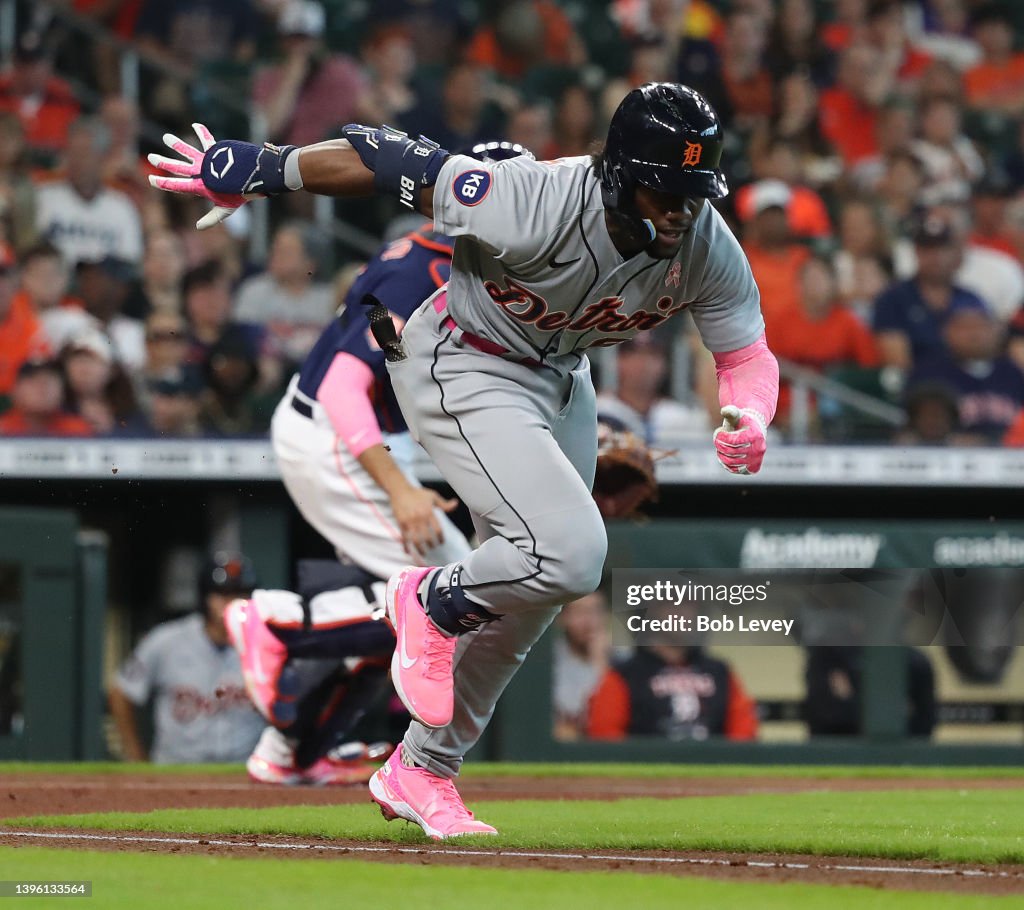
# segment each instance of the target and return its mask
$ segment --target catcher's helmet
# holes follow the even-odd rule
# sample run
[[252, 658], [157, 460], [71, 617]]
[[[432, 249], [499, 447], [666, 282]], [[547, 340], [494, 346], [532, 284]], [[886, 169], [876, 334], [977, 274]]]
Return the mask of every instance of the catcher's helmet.
[[201, 594], [204, 598], [211, 593], [231, 595], [248, 595], [257, 585], [255, 572], [251, 563], [247, 558], [239, 554], [219, 553], [205, 563], [202, 569], [199, 581]]
[[675, 83], [648, 83], [628, 93], [615, 111], [610, 125], [600, 170], [603, 202], [608, 209], [628, 211], [632, 206], [634, 188], [637, 183], [658, 191], [691, 198], [721, 198], [729, 192], [726, 180], [719, 167], [722, 150], [722, 129], [717, 114], [701, 94], [688, 86]]

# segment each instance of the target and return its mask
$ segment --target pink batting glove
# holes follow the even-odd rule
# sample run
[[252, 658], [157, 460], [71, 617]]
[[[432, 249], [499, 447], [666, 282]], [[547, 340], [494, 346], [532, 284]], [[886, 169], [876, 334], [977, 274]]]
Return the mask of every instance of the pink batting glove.
[[754, 474], [760, 470], [766, 450], [766, 422], [760, 414], [749, 408], [741, 409], [733, 405], [722, 407], [723, 425], [715, 430], [713, 440], [720, 463], [733, 473], [744, 475]]
[[214, 207], [196, 222], [197, 230], [203, 230], [218, 224], [247, 202], [250, 197], [215, 193], [207, 188], [200, 177], [201, 167], [205, 153], [216, 143], [215, 138], [204, 125], [194, 122], [193, 127], [202, 149], [193, 146], [170, 133], [164, 134], [163, 139], [166, 145], [187, 160], [174, 159], [151, 153], [148, 157], [149, 164], [175, 176], [150, 175], [149, 181], [152, 186], [168, 192], [198, 196], [212, 202]]

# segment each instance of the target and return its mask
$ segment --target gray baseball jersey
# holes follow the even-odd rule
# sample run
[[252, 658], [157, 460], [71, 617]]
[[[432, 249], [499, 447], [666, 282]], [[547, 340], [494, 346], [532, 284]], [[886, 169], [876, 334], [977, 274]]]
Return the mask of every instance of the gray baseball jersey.
[[197, 613], [159, 625], [144, 637], [116, 677], [116, 684], [132, 702], [141, 706], [153, 695], [155, 738], [151, 754], [155, 763], [185, 763], [242, 761], [250, 754], [265, 724], [250, 702], [245, 689], [237, 652], [230, 646], [219, 648], [211, 642], [204, 629], [204, 618]]
[[440, 171], [433, 200], [435, 228], [457, 238], [447, 308], [459, 326], [525, 356], [542, 358], [557, 368], [561, 357], [570, 369], [579, 356], [565, 357], [588, 347], [618, 343], [689, 308], [705, 345], [712, 351], [732, 351], [754, 342], [764, 329], [756, 284], [738, 242], [714, 207], [706, 203], [672, 260], [655, 259], [643, 253], [624, 260], [613, 244], [606, 227], [599, 181], [586, 156], [541, 163], [522, 157], [488, 165], [458, 154], [448, 159]]

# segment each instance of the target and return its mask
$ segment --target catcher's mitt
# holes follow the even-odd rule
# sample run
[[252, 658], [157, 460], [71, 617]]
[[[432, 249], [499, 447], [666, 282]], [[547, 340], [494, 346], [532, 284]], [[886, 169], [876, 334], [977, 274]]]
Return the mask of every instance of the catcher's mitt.
[[655, 477], [655, 466], [656, 456], [638, 436], [626, 430], [617, 430], [603, 421], [598, 423], [598, 454], [593, 496], [603, 517], [608, 518], [630, 517], [636, 514], [639, 507], [643, 504], [657, 499], [658, 487]]

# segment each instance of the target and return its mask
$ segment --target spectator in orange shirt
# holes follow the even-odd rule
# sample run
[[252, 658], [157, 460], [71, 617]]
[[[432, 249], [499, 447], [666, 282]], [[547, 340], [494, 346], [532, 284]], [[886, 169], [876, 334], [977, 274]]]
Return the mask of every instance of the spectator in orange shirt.
[[[754, 740], [759, 726], [756, 704], [746, 692], [739, 678], [728, 663], [710, 656], [702, 646], [678, 643], [671, 633], [642, 633], [647, 635], [647, 642], [638, 646], [633, 656], [616, 666], [590, 700], [590, 738], [619, 740], [629, 735], [659, 736], [674, 740], [703, 740], [711, 736], [723, 736], [731, 740]], [[664, 610], [650, 609], [644, 617], [664, 619], [668, 614]], [[695, 607], [685, 604], [672, 612], [682, 612]]]
[[552, 0], [501, 0], [487, 6], [493, 13], [491, 21], [480, 28], [473, 37], [467, 52], [467, 60], [492, 70], [501, 78], [513, 82], [522, 80], [532, 68], [540, 65], [573, 68], [581, 66], [586, 62], [586, 50], [565, 13]]
[[982, 48], [983, 60], [965, 73], [964, 82], [969, 106], [976, 109], [1013, 116], [1024, 114], [1024, 52], [1013, 52], [1015, 33], [1013, 20], [1005, 6], [993, 3], [979, 8], [972, 18], [972, 35]]
[[11, 70], [0, 77], [0, 111], [15, 112], [22, 121], [29, 146], [51, 158], [65, 148], [69, 125], [79, 116], [79, 105], [67, 83], [53, 75], [51, 62], [39, 36], [32, 33], [26, 33], [19, 38]]
[[840, 58], [836, 85], [822, 93], [819, 114], [823, 134], [840, 153], [848, 168], [877, 153], [878, 145], [876, 132], [879, 109], [891, 90], [893, 82], [891, 74], [885, 69], [880, 51], [869, 44], [857, 43], [849, 46]]
[[[850, 310], [839, 301], [835, 275], [831, 265], [825, 258], [813, 257], [805, 262], [800, 273], [800, 303], [794, 310], [779, 314], [778, 319], [766, 324], [766, 334], [771, 340], [772, 350], [777, 356], [821, 372], [831, 367], [850, 365], [870, 368], [879, 366], [880, 357], [876, 341], [867, 326]], [[778, 414], [784, 421], [787, 417], [791, 400], [791, 386], [784, 382], [780, 389]]]
[[24, 296], [15, 293], [15, 262], [12, 254], [6, 246], [0, 244], [0, 397], [8, 396], [14, 386], [18, 369], [28, 358], [47, 352], [47, 344], [42, 327], [31, 306]]
[[916, 48], [909, 41], [906, 30], [903, 3], [899, 0], [872, 0], [868, 7], [866, 39], [879, 50], [882, 56], [881, 65], [886, 71], [894, 74], [897, 82], [904, 87], [909, 87], [916, 83], [931, 62], [931, 56]]
[[[779, 315], [798, 306], [799, 273], [802, 266], [811, 255], [808, 249], [792, 239], [786, 210], [792, 195], [788, 187], [780, 181], [759, 181], [752, 193], [750, 206], [751, 220], [745, 225], [743, 246], [760, 293], [762, 311], [767, 325]], [[769, 334], [769, 344], [774, 341]]]
[[22, 363], [18, 370], [12, 393], [12, 408], [0, 417], [0, 436], [88, 436], [92, 434], [91, 426], [80, 417], [63, 411], [64, 382], [60, 366], [54, 359], [31, 359]]

